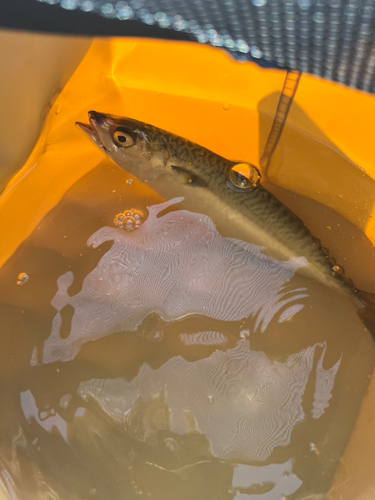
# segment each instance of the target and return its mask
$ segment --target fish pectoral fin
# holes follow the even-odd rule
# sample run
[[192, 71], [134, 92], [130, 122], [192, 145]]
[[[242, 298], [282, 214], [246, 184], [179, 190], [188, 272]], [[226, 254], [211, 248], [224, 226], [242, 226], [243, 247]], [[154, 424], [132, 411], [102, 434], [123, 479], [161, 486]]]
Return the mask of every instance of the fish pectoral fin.
[[194, 186], [206, 187], [208, 186], [208, 182], [202, 177], [196, 174], [189, 172], [189, 170], [183, 167], [177, 166], [172, 165], [171, 168], [174, 172], [178, 174], [178, 178], [181, 183], [186, 184], [190, 184]]

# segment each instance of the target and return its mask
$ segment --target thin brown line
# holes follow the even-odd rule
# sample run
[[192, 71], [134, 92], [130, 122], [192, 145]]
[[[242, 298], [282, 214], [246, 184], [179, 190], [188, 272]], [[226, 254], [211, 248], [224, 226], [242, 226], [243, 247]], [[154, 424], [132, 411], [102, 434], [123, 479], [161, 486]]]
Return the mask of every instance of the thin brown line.
[[265, 174], [267, 172], [271, 159], [272, 155], [279, 141], [292, 103], [297, 90], [301, 75], [301, 72], [297, 70], [288, 70], [285, 79], [282, 91], [272, 126], [262, 155], [259, 162], [260, 167]]

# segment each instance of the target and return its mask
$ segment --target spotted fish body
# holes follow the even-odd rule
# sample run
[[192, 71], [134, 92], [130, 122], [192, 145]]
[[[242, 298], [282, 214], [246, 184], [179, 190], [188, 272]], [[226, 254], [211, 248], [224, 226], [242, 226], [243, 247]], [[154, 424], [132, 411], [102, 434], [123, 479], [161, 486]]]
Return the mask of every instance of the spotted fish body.
[[321, 246], [318, 240], [312, 236], [300, 219], [291, 212], [270, 193], [259, 184], [243, 189], [238, 189], [230, 182], [228, 174], [238, 163], [230, 161], [197, 144], [148, 124], [135, 120], [91, 111], [89, 115], [90, 125], [77, 123], [104, 152], [117, 165], [147, 184], [167, 200], [175, 196], [183, 196], [185, 203], [184, 208], [209, 215], [220, 230], [223, 223], [237, 230], [241, 238], [264, 248], [264, 252], [271, 257], [283, 261], [304, 256], [306, 260], [306, 266], [300, 268], [298, 272], [351, 297], [357, 305], [363, 307], [363, 301], [354, 288], [342, 276], [338, 276], [332, 271], [333, 263]]

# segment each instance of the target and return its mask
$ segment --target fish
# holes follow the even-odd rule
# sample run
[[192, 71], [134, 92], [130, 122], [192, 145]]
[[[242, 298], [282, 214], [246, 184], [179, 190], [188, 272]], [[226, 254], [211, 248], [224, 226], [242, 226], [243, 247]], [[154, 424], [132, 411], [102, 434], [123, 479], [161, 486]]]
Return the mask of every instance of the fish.
[[76, 125], [87, 134], [97, 147], [118, 166], [142, 182], [147, 184], [165, 199], [182, 196], [187, 209], [209, 215], [218, 228], [230, 226], [240, 233], [242, 239], [261, 247], [266, 255], [280, 261], [286, 261], [304, 256], [307, 260], [307, 265], [300, 267], [297, 272], [350, 297], [359, 308], [363, 309], [368, 306], [368, 299], [357, 290], [350, 279], [344, 275], [342, 269], [321, 245], [319, 240], [313, 236], [300, 219], [267, 190], [262, 185], [261, 176], [256, 167], [246, 162], [229, 160], [195, 143], [152, 125], [130, 118], [90, 111], [88, 124], [77, 122]]

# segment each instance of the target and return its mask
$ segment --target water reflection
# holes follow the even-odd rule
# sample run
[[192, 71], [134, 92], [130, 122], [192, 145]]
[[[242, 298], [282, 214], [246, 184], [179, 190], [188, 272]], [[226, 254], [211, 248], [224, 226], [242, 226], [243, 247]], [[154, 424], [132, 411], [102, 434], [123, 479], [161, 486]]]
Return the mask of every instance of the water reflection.
[[[41, 411], [37, 408], [35, 400], [30, 390], [28, 390], [20, 393], [20, 401], [24, 416], [29, 423], [33, 418], [45, 431], [50, 432], [55, 428], [63, 438], [66, 443], [68, 443], [67, 423], [54, 408], [49, 408], [43, 411]], [[75, 412], [75, 417], [84, 416], [85, 408], [78, 408]], [[67, 398], [65, 397], [62, 402], [64, 406], [67, 402]]]
[[[292, 471], [293, 461], [291, 459], [281, 464], [273, 464], [260, 467], [241, 464], [236, 464], [233, 469], [233, 476], [232, 485], [238, 492], [233, 500], [271, 500], [277, 498], [283, 499], [283, 495], [289, 495], [295, 493], [303, 483]], [[268, 483], [271, 487], [270, 491], [258, 494], [254, 485], [263, 485]]]
[[[109, 416], [126, 427], [130, 435], [134, 435], [133, 422], [138, 420], [138, 407], [165, 407], [165, 418], [160, 420], [158, 411], [154, 421], [152, 411], [148, 412], [149, 418], [142, 422], [143, 429], [136, 428], [136, 437], [145, 442], [162, 429], [181, 435], [197, 430], [207, 436], [214, 456], [221, 459], [250, 461], [264, 461], [270, 457], [276, 447], [290, 444], [292, 431], [296, 425], [305, 419], [302, 400], [313, 364], [316, 345], [290, 356], [285, 363], [271, 362], [264, 353], [251, 350], [249, 341], [242, 340], [232, 349], [214, 352], [207, 358], [190, 363], [179, 356], [173, 357], [155, 371], [145, 363], [140, 369], [138, 375], [130, 382], [123, 378], [90, 380], [79, 384], [78, 393], [86, 402], [92, 397]], [[320, 365], [315, 374], [315, 391], [312, 411], [315, 419], [322, 415], [330, 399], [336, 373], [340, 364], [339, 360], [333, 369], [323, 370]], [[325, 345], [320, 360], [324, 358]]]
[[[49, 285], [49, 293], [35, 299], [39, 305], [33, 314], [42, 316], [52, 302], [53, 312], [43, 320], [48, 330], [38, 337], [36, 327], [27, 326], [17, 345], [25, 361], [0, 397], [8, 411], [2, 415], [0, 456], [4, 490], [14, 499], [131, 500], [144, 496], [152, 499], [253, 500], [303, 499], [313, 494], [317, 499], [327, 488], [352, 427], [366, 385], [364, 381], [373, 365], [373, 351], [351, 300], [295, 272], [308, 263], [304, 257], [281, 263], [264, 255], [260, 247], [221, 236], [207, 216], [170, 207], [179, 200], [150, 207], [147, 221], [130, 233], [119, 227], [95, 227], [87, 242], [87, 255], [70, 267], [56, 266], [54, 277], [41, 270], [40, 275]], [[36, 295], [37, 276], [24, 287], [15, 287], [13, 267], [8, 278], [27, 303]], [[74, 239], [76, 251], [82, 252]]]
[[[69, 393], [62, 396], [58, 408], [47, 407], [39, 408], [31, 390], [20, 392], [20, 403], [27, 425], [22, 428], [29, 442], [27, 446], [44, 452], [44, 461], [49, 462], [56, 452], [66, 454], [68, 449], [55, 439], [58, 435], [81, 461], [78, 472], [79, 478], [88, 466], [92, 470], [99, 466], [103, 470], [97, 479], [99, 490], [103, 475], [111, 463], [116, 465], [114, 476], [125, 466], [123, 483], [120, 489], [95, 498], [132, 498], [144, 492], [153, 498], [166, 498], [180, 491], [186, 481], [194, 481], [189, 494], [196, 494], [197, 480], [209, 466], [212, 476], [207, 479], [206, 488], [211, 489], [221, 468], [229, 467], [232, 472], [220, 486], [218, 498], [275, 500], [296, 492], [303, 482], [293, 471], [294, 458], [278, 464], [250, 465], [245, 462], [265, 462], [277, 448], [290, 445], [293, 428], [307, 419], [302, 401], [311, 372], [315, 371], [314, 401], [308, 411], [317, 419], [316, 409], [327, 409], [341, 359], [332, 367], [326, 370], [322, 367], [327, 344], [317, 344], [289, 357], [285, 363], [271, 362], [264, 353], [251, 350], [249, 340], [241, 339], [233, 349], [218, 351], [201, 360], [190, 362], [179, 356], [173, 357], [155, 371], [145, 362], [132, 381], [124, 377], [88, 380], [80, 383], [77, 393], [81, 402], [77, 404]], [[196, 344], [200, 339], [206, 346], [210, 339], [215, 343], [221, 335], [203, 331], [201, 335], [192, 335]], [[164, 488], [165, 473], [179, 479], [165, 489], [165, 496], [154, 495], [154, 488]], [[153, 476], [154, 485], [139, 475], [141, 470]], [[51, 449], [45, 434], [50, 433], [56, 450]], [[317, 348], [321, 354], [314, 371], [314, 355]], [[61, 469], [59, 482], [66, 482], [67, 478]]]
[[[263, 333], [273, 317], [289, 303], [308, 297], [304, 289], [283, 291], [283, 285], [293, 276], [296, 269], [308, 265], [304, 256], [281, 262], [265, 256], [259, 247], [234, 239], [225, 238], [218, 233], [210, 218], [204, 215], [179, 210], [157, 217], [164, 209], [183, 199], [175, 199], [170, 202], [150, 207], [148, 220], [132, 234], [128, 234], [120, 229], [104, 227], [89, 238], [88, 245], [95, 248], [108, 241], [114, 241], [112, 248], [103, 256], [98, 265], [84, 280], [81, 291], [71, 298], [68, 292], [74, 278], [71, 271], [58, 278], [58, 290], [51, 304], [57, 309], [50, 337], [44, 344], [43, 362], [48, 363], [59, 360], [66, 361], [74, 358], [83, 343], [121, 330], [134, 331], [149, 314], [156, 313], [165, 321], [170, 322], [195, 314], [223, 321], [237, 321], [250, 316], [256, 317], [255, 330], [259, 327]], [[74, 307], [69, 336], [62, 338], [61, 331], [63, 322], [61, 312], [68, 304]], [[298, 304], [297, 308], [284, 310], [279, 320], [290, 319], [304, 304]]]

